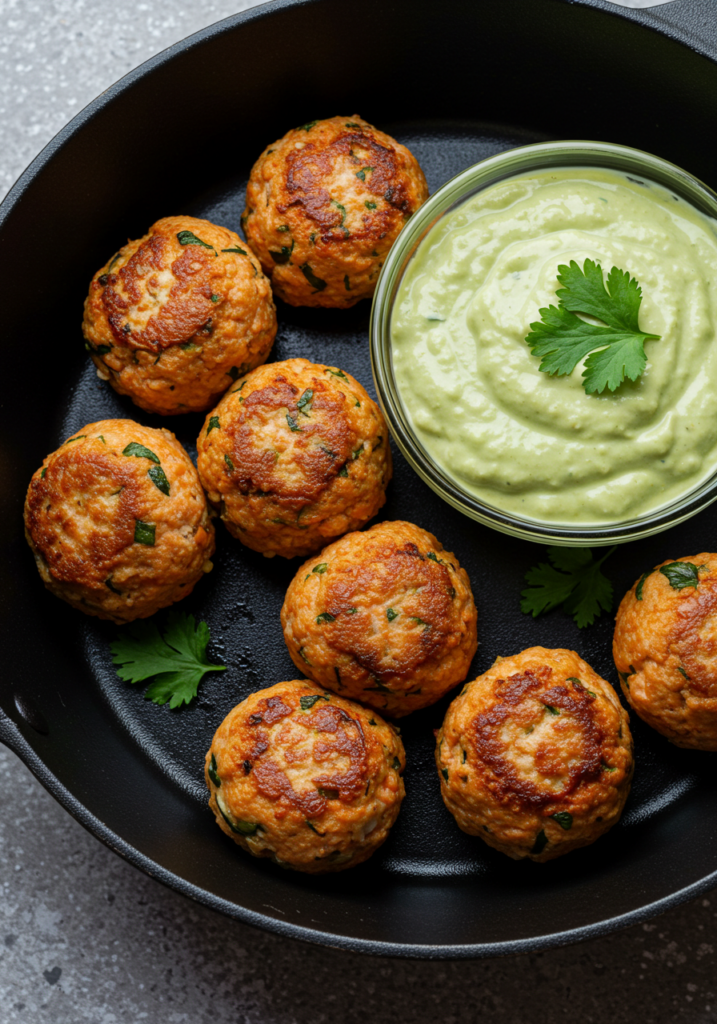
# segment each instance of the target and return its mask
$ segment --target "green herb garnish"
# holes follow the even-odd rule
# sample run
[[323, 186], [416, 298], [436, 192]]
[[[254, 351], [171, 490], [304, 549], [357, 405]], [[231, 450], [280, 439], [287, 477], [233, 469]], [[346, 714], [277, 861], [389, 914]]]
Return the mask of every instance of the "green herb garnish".
[[324, 612], [319, 614], [316, 618], [316, 623], [319, 624], [335, 621], [335, 616], [328, 612]]
[[216, 758], [213, 752], [209, 764], [207, 771], [210, 778], [213, 783], [217, 788], [221, 788], [221, 781], [218, 774]]
[[328, 563], [321, 563], [312, 568], [312, 573], [321, 574], [325, 573], [328, 567]]
[[146, 447], [136, 442], [130, 442], [125, 448], [122, 453], [125, 456], [130, 456], [148, 458], [159, 466], [160, 460], [156, 454]]
[[309, 132], [318, 122], [318, 120], [313, 120], [301, 126], [298, 130], [303, 130]]
[[448, 769], [444, 768], [441, 768], [440, 770], [443, 777], [446, 782], [447, 782], [449, 778], [449, 774]]
[[637, 584], [636, 589], [636, 600], [643, 600], [643, 588], [645, 581], [652, 572], [645, 572], [640, 578]]
[[[575, 261], [558, 267], [558, 280], [563, 287], [555, 292], [560, 305], [539, 309], [541, 320], [530, 325], [532, 332], [525, 338], [534, 356], [541, 357], [540, 370], [551, 375], [571, 374], [579, 362], [587, 356], [583, 372], [583, 386], [587, 394], [616, 390], [626, 377], [634, 381], [645, 371], [647, 359], [644, 349], [645, 340], [660, 340], [660, 336], [645, 333], [639, 329], [638, 318], [642, 295], [640, 286], [628, 273], [613, 266], [608, 276], [606, 291], [601, 265], [586, 258], [582, 271]], [[599, 326], [588, 323], [576, 316], [577, 311], [595, 317], [608, 326]]]
[[235, 467], [231, 458], [228, 454], [224, 454], [224, 460], [226, 465], [230, 473], [234, 472]]
[[680, 590], [689, 587], [697, 587], [699, 583], [698, 572], [698, 567], [691, 563], [677, 561], [661, 567], [659, 571], [667, 578], [670, 584], [673, 589]]
[[369, 201], [365, 201], [364, 204], [366, 208], [370, 210], [374, 210], [377, 208], [377, 204], [375, 202]]
[[282, 246], [280, 251], [269, 250], [270, 255], [276, 264], [282, 265], [288, 263], [294, 248], [295, 243], [293, 239], [290, 246]]
[[183, 230], [176, 234], [177, 239], [182, 246], [191, 245], [197, 245], [213, 250], [217, 256], [216, 250], [213, 246], [205, 242], [199, 238], [192, 232], [188, 230]]
[[239, 247], [233, 247], [220, 250], [223, 253], [232, 253], [244, 255], [248, 255], [248, 253], [243, 249]]
[[326, 288], [327, 282], [314, 274], [309, 263], [305, 263], [299, 267], [300, 269], [311, 286], [317, 291], [321, 291]]
[[690, 680], [690, 677], [682, 666], [677, 666], [677, 669], [680, 673], [685, 679]]
[[292, 432], [302, 432], [302, 428], [299, 427], [295, 419], [291, 415], [287, 413], [286, 416], [287, 423], [289, 427]]
[[393, 608], [389, 607], [386, 612], [386, 616], [389, 622], [393, 621], [397, 618], [399, 613], [394, 610]]
[[348, 382], [348, 378], [342, 370], [326, 367], [325, 372], [342, 379]]
[[212, 416], [209, 420], [206, 433], [207, 435], [214, 429], [220, 429], [220, 422], [218, 416]]
[[134, 542], [149, 546], [155, 546], [156, 525], [147, 523], [140, 520], [135, 520]]
[[309, 710], [320, 700], [329, 701], [329, 697], [319, 694], [317, 695], [308, 695], [300, 697], [300, 705], [303, 710]]
[[212, 671], [224, 671], [227, 666], [212, 664], [206, 659], [206, 650], [210, 637], [206, 621], [195, 626], [194, 616], [178, 611], [171, 611], [167, 616], [163, 637], [154, 621], [139, 621], [124, 627], [120, 636], [110, 646], [119, 677], [125, 681], [135, 683], [154, 678], [144, 697], [158, 704], [170, 703], [171, 708], [179, 707], [183, 703], [189, 703], [196, 695], [198, 686], [205, 673]]
[[170, 487], [168, 479], [162, 467], [158, 465], [153, 465], [148, 471], [148, 476], [159, 490], [166, 495], [169, 496], [170, 492]]
[[554, 706], [548, 704], [544, 704], [545, 709], [553, 716], [560, 716], [560, 710]]
[[351, 286], [349, 276], [345, 274], [344, 279], [344, 283], [346, 291], [351, 290]]
[[613, 594], [612, 585], [602, 572], [600, 566], [617, 548], [612, 548], [599, 560], [594, 560], [590, 548], [574, 548], [548, 547], [547, 552], [552, 565], [541, 563], [529, 570], [524, 578], [529, 587], [521, 592], [521, 611], [534, 617], [560, 606], [564, 611], [572, 616], [580, 628], [591, 625], [602, 610], [608, 611], [612, 608]]
[[540, 830], [536, 837], [534, 844], [530, 852], [533, 854], [540, 854], [545, 848], [548, 843], [548, 839], [544, 830]]
[[573, 821], [572, 815], [568, 812], [556, 812], [550, 816], [559, 824], [561, 828], [567, 831], [571, 829]]
[[307, 417], [309, 417], [309, 413], [305, 411], [306, 407], [310, 405], [313, 399], [314, 394], [312, 389], [306, 389], [297, 402], [297, 410]]

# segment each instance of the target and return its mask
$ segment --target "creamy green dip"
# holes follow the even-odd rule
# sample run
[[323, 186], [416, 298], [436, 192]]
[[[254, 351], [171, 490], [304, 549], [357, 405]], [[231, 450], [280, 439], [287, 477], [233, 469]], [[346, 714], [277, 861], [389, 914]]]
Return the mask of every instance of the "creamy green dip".
[[[596, 524], [618, 521], [647, 512], [684, 494], [717, 469], [717, 223], [659, 186], [602, 169], [572, 168], [515, 177], [484, 190], [442, 218], [421, 242], [400, 284], [391, 324], [392, 354], [399, 393], [418, 438], [435, 462], [465, 490], [501, 510], [548, 522]], [[586, 257], [601, 264], [605, 278], [613, 265], [630, 273], [642, 287], [640, 329], [662, 337], [646, 343], [647, 369], [636, 382], [625, 381], [614, 393], [585, 394], [580, 364], [570, 376], [552, 377], [542, 372], [525, 339], [541, 308], [556, 303], [558, 265], [575, 260], [582, 269]]]

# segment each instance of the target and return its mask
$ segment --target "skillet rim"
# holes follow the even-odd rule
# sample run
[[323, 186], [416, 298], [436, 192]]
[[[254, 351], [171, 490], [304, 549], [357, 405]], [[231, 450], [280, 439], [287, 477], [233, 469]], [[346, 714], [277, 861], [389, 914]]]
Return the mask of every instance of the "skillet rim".
[[[341, 935], [288, 922], [256, 912], [220, 897], [186, 880], [140, 852], [88, 810], [53, 774], [23, 735], [19, 726], [0, 707], [0, 741], [18, 756], [43, 786], [77, 821], [106, 846], [134, 866], [172, 890], [227, 916], [281, 936], [359, 953], [415, 959], [474, 959], [513, 955], [573, 944], [637, 924], [692, 899], [717, 886], [717, 870], [669, 895], [628, 912], [583, 926], [549, 934], [500, 942], [457, 944], [413, 944], [381, 941]], [[207, 26], [161, 51], [117, 80], [76, 114], [43, 148], [14, 183], [0, 204], [0, 230], [33, 181], [64, 146], [107, 106], [141, 80], [183, 53], [248, 22], [265, 18], [287, 8], [309, 6], [320, 0], [266, 0], [264, 2]], [[587, 7], [617, 18], [634, 22], [642, 28], [674, 41], [713, 63], [717, 63], [717, 47], [699, 39], [689, 29], [670, 22], [656, 22], [649, 15], [650, 9], [623, 8], [606, 0], [546, 0], [553, 4]]]

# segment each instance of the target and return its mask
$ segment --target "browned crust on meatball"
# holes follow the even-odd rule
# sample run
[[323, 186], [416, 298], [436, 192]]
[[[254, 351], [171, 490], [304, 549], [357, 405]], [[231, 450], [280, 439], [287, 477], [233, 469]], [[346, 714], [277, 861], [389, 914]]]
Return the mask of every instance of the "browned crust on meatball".
[[384, 842], [397, 816], [405, 792], [401, 774], [405, 766], [405, 754], [398, 733], [376, 714], [303, 680], [283, 682], [251, 695], [229, 713], [218, 729], [206, 757], [205, 770], [211, 808], [221, 829], [253, 856], [271, 858], [283, 866], [309, 873], [337, 872], [364, 862]]
[[[129, 420], [106, 420], [86, 425], [46, 459], [30, 481], [25, 504], [26, 535], [42, 579], [51, 592], [87, 614], [120, 623], [143, 618], [187, 596], [205, 572], [209, 571], [216, 540], [198, 475], [187, 454], [171, 432], [144, 427]], [[122, 454], [131, 441], [146, 447], [156, 458]], [[136, 540], [137, 522], [145, 543]]]
[[[641, 577], [624, 596], [617, 614], [613, 645], [613, 654], [624, 694], [631, 706], [644, 721], [678, 746], [717, 752], [717, 553], [703, 553], [663, 562]], [[675, 561], [694, 566], [698, 586], [673, 587], [662, 569]]]
[[378, 274], [387, 253], [407, 219], [429, 196], [424, 174], [409, 150], [356, 115], [316, 121], [291, 131], [266, 149], [252, 169], [242, 223], [246, 236], [259, 257], [277, 295], [292, 305], [348, 307], [373, 294]]
[[388, 430], [380, 409], [353, 377], [334, 367], [294, 359], [262, 366], [238, 381], [206, 419], [198, 440], [198, 468], [205, 490], [230, 532], [247, 546], [268, 556], [305, 556], [344, 532], [364, 525], [385, 503], [385, 489], [392, 472]]
[[[268, 358], [276, 331], [276, 319], [270, 286], [249, 246], [234, 232], [197, 218], [178, 216], [158, 220], [142, 238], [129, 242], [94, 276], [85, 305], [83, 328], [88, 348], [102, 378], [109, 380], [116, 391], [128, 395], [141, 409], [166, 415], [207, 409], [237, 378]], [[183, 244], [179, 239], [195, 238], [199, 241]]]
[[285, 640], [294, 664], [317, 683], [353, 699], [357, 699], [395, 718], [434, 703], [466, 676], [477, 647], [477, 614], [468, 578], [453, 554], [446, 551], [433, 535], [412, 524], [398, 521], [381, 523], [362, 533], [350, 533], [302, 565], [289, 587], [281, 613]]
[[487, 844], [515, 859], [527, 858], [543, 862], [595, 841], [618, 821], [628, 795], [633, 769], [633, 752], [628, 717], [613, 688], [573, 651], [535, 647], [508, 658], [499, 658], [490, 670], [466, 686], [449, 708], [437, 737], [436, 758], [444, 802], [463, 831], [481, 837]]

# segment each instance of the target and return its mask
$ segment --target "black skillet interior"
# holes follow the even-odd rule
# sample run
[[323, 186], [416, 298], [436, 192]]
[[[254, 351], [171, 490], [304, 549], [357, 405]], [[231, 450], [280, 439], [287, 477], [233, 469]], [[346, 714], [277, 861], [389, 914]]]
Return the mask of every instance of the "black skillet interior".
[[[548, 138], [594, 138], [634, 145], [670, 159], [717, 187], [717, 45], [696, 53], [682, 27], [653, 31], [649, 15], [630, 15], [602, 0], [574, 4], [557, 0], [366, 0], [360, 12], [341, 0], [268, 4], [199, 34], [131, 75], [90, 107], [40, 156], [2, 208], [0, 290], [5, 327], [4, 382], [0, 420], [0, 598], [4, 667], [0, 683], [0, 737], [21, 755], [50, 790], [89, 828], [130, 860], [185, 893], [239, 918], [295, 936], [368, 951], [417, 956], [475, 956], [555, 944], [634, 920], [717, 881], [717, 808], [711, 756], [675, 749], [632, 717], [638, 757], [634, 788], [621, 824], [595, 846], [548, 865], [515, 864], [459, 831], [441, 803], [432, 757], [433, 735], [449, 701], [405, 719], [407, 797], [393, 835], [371, 863], [337, 877], [304, 878], [243, 855], [216, 827], [206, 807], [201, 763], [213, 732], [227, 711], [250, 691], [296, 675], [282, 641], [278, 610], [297, 563], [261, 559], [219, 530], [216, 568], [184, 605], [211, 625], [213, 651], [230, 671], [207, 677], [194, 706], [175, 712], [152, 705], [116, 677], [107, 650], [117, 628], [82, 617], [43, 590], [22, 537], [21, 512], [26, 483], [43, 456], [86, 422], [115, 415], [160, 425], [97, 379], [83, 352], [79, 323], [88, 278], [109, 253], [160, 216], [184, 211], [237, 229], [249, 167], [264, 144], [308, 118], [358, 112], [409, 145], [426, 171], [431, 191], [463, 168], [498, 150]], [[478, 606], [480, 647], [471, 673], [484, 671], [496, 657], [536, 644], [575, 648], [605, 677], [618, 684], [610, 655], [611, 619], [580, 632], [561, 612], [533, 621], [518, 610], [523, 575], [543, 549], [490, 532], [443, 505], [395, 452], [395, 476], [381, 518], [407, 518], [436, 533], [469, 572]], [[368, 302], [346, 312], [280, 307], [274, 359], [299, 356], [342, 366], [373, 391], [367, 343]], [[714, 548], [717, 508], [676, 529], [620, 550], [608, 563], [618, 597], [644, 569], [662, 559]], [[201, 416], [163, 420], [192, 452]], [[700, 29], [694, 3], [676, 0], [671, 21]], [[716, 0], [700, 6], [717, 14]]]

